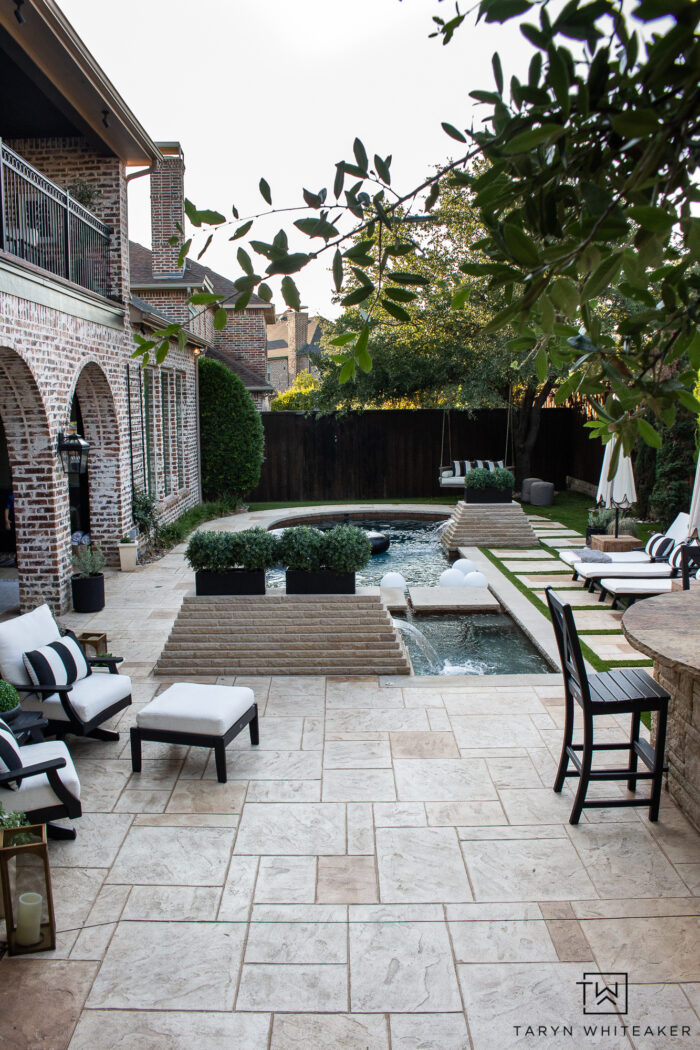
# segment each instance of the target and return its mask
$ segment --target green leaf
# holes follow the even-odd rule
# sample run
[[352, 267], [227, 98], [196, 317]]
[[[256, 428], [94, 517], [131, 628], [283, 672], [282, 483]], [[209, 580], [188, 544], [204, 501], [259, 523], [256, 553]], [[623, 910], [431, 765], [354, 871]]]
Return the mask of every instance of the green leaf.
[[353, 351], [357, 363], [363, 372], [370, 373], [372, 366], [372, 360], [368, 351], [369, 331], [369, 327], [365, 326], [361, 331], [359, 335]]
[[208, 210], [198, 210], [192, 202], [187, 199], [185, 201], [185, 212], [191, 224], [196, 227], [200, 227], [204, 224], [213, 225], [219, 225], [226, 221], [225, 217], [216, 211]]
[[358, 168], [363, 175], [366, 175], [368, 171], [368, 158], [367, 153], [363, 144], [359, 138], [355, 138], [353, 145], [353, 150]]
[[388, 298], [397, 302], [407, 303], [416, 299], [417, 297], [416, 293], [406, 288], [395, 287], [389, 287], [384, 289], [384, 295]]
[[332, 269], [335, 288], [337, 292], [340, 292], [343, 282], [343, 265], [342, 256], [339, 249], [336, 249], [333, 260]]
[[525, 267], [533, 267], [539, 265], [540, 257], [536, 243], [520, 228], [511, 223], [506, 223], [503, 227], [503, 236], [509, 253], [516, 262]]
[[343, 162], [339, 162], [336, 166], [336, 173], [334, 181], [334, 194], [337, 200], [339, 199], [343, 191], [345, 172], [345, 170]]
[[302, 192], [305, 203], [311, 208], [320, 209], [325, 201], [326, 191], [324, 190], [317, 194], [304, 188]]
[[226, 327], [227, 319], [227, 311], [222, 308], [216, 310], [214, 318], [214, 328], [218, 331], [222, 331]]
[[654, 427], [646, 420], [642, 418], [637, 418], [636, 423], [639, 434], [643, 441], [648, 445], [655, 448], [661, 448], [662, 444], [662, 440], [660, 435]]
[[655, 233], [664, 233], [668, 231], [677, 220], [676, 216], [665, 211], [663, 208], [651, 206], [640, 205], [629, 207], [626, 211], [626, 215], [631, 218], [645, 229]]
[[559, 278], [551, 283], [549, 294], [555, 307], [562, 313], [568, 317], [574, 317], [578, 309], [579, 303], [579, 293], [576, 285], [570, 278]]
[[492, 66], [498, 92], [499, 96], [503, 94], [503, 89], [504, 85], [502, 67], [499, 54], [495, 52], [492, 57]]
[[352, 306], [360, 304], [370, 297], [374, 290], [374, 284], [367, 284], [369, 285], [364, 285], [345, 296], [341, 301], [343, 306]]
[[258, 286], [257, 291], [257, 295], [264, 301], [268, 303], [272, 301], [273, 294], [271, 288], [267, 284], [263, 282]]
[[307, 264], [311, 257], [310, 255], [303, 253], [293, 253], [282, 259], [274, 261], [266, 268], [266, 273], [271, 276], [277, 274], [291, 274], [299, 271]]
[[502, 151], [507, 155], [511, 155], [528, 152], [542, 145], [555, 142], [565, 134], [565, 128], [558, 124], [548, 123], [537, 128], [522, 132], [505, 143]]
[[580, 381], [580, 373], [574, 372], [559, 386], [554, 396], [555, 404], [561, 404], [566, 401], [577, 388]]
[[346, 361], [341, 370], [339, 376], [339, 383], [342, 385], [355, 378], [356, 372], [355, 358], [351, 358]]
[[344, 346], [354, 341], [356, 337], [357, 333], [353, 332], [347, 332], [330, 340], [330, 344], [334, 346]]
[[677, 390], [677, 397], [681, 404], [690, 411], [700, 415], [700, 402], [687, 390]]
[[426, 286], [430, 283], [429, 278], [422, 275], [408, 272], [394, 271], [387, 274], [391, 279], [398, 284], [407, 285], [413, 285]]
[[382, 297], [381, 301], [382, 305], [386, 311], [388, 313], [397, 320], [403, 323], [410, 323], [411, 319], [411, 315], [402, 307], [388, 299]]
[[251, 275], [255, 272], [249, 254], [240, 246], [237, 253], [237, 259], [240, 266], [246, 274]]
[[696, 370], [700, 370], [700, 330], [696, 330], [687, 351], [691, 366]]
[[581, 291], [581, 300], [585, 301], [596, 298], [611, 284], [619, 272], [622, 260], [622, 252], [616, 252], [603, 260], [590, 277], [586, 280]]
[[206, 241], [204, 245], [197, 255], [197, 260], [201, 259], [208, 249], [212, 241], [213, 237], [213, 233], [210, 233], [208, 236]]
[[388, 185], [391, 185], [391, 177], [389, 167], [390, 158], [384, 160], [377, 154], [375, 154], [374, 159], [375, 169], [380, 179]]
[[569, 115], [571, 104], [569, 92], [570, 86], [568, 66], [561, 50], [551, 45], [548, 49], [548, 57], [549, 61], [544, 82], [550, 85], [565, 118]]
[[234, 304], [234, 312], [240, 313], [244, 311], [248, 306], [252, 296], [252, 290], [246, 290], [237, 298]]
[[221, 295], [213, 293], [196, 293], [191, 295], [188, 302], [193, 305], [208, 305], [220, 302], [223, 298]]
[[234, 233], [234, 234], [228, 239], [232, 241], [240, 238], [244, 236], [249, 232], [253, 225], [253, 221], [251, 220], [238, 227]]
[[272, 206], [271, 193], [270, 187], [267, 181], [263, 178], [261, 178], [259, 184], [259, 190], [261, 195], [268, 205]]
[[454, 309], [462, 309], [469, 299], [472, 291], [471, 287], [467, 285], [463, 285], [452, 295], [451, 306]]
[[548, 365], [548, 359], [546, 351], [542, 348], [536, 356], [535, 364], [537, 377], [541, 383], [545, 381], [547, 377]]
[[188, 238], [183, 244], [180, 250], [178, 257], [178, 267], [183, 267], [190, 248], [192, 243], [192, 238]]
[[466, 144], [467, 140], [463, 133], [451, 124], [443, 121], [440, 125], [447, 135], [459, 142]]
[[530, 0], [482, 0], [480, 7], [480, 13], [485, 15], [486, 22], [492, 22], [503, 23], [516, 16], [530, 10], [531, 6]]
[[644, 138], [661, 130], [662, 125], [653, 109], [634, 109], [611, 117], [611, 123], [614, 130], [623, 137], [629, 139], [640, 137]]
[[282, 280], [281, 287], [282, 292], [285, 303], [293, 310], [298, 311], [301, 309], [301, 305], [300, 296], [296, 285], [293, 279], [286, 275]]

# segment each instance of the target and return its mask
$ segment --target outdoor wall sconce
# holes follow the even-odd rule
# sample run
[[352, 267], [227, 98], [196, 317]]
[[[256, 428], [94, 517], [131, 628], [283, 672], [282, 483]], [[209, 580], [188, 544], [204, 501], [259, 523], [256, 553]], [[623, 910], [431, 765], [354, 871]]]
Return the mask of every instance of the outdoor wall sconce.
[[61, 461], [64, 473], [68, 475], [73, 474], [83, 474], [87, 473], [88, 457], [90, 445], [86, 440], [74, 432], [67, 433], [59, 432], [57, 446], [57, 452]]
[[4, 916], [9, 955], [20, 955], [56, 949], [56, 932], [45, 825], [30, 825], [24, 827], [0, 829], [0, 880], [2, 892], [2, 912]]

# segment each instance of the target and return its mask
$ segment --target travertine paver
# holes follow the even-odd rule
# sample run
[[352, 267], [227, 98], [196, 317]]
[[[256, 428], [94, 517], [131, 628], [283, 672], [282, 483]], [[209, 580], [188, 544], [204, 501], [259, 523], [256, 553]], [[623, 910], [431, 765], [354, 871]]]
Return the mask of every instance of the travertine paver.
[[[0, 1026], [12, 1019], [1, 1040], [11, 1050], [190, 1050], [308, 1050], [561, 1050], [562, 1046], [633, 1050], [690, 1050], [700, 1039], [699, 838], [664, 791], [659, 824], [649, 825], [644, 810], [588, 810], [576, 829], [569, 826], [571, 787], [557, 797], [550, 789], [561, 744], [563, 697], [560, 678], [545, 675], [421, 683], [361, 677], [246, 678], [261, 709], [261, 747], [254, 749], [244, 734], [228, 749], [229, 783], [220, 785], [207, 752], [154, 744], [144, 748], [143, 773], [131, 776], [127, 731], [136, 709], [121, 714], [119, 743], [68, 740], [84, 785], [77, 841], [49, 843], [59, 934], [57, 951], [23, 959], [0, 958]], [[190, 581], [178, 552], [129, 579], [109, 575], [107, 608], [95, 618], [65, 617], [75, 626], [106, 625], [112, 650], [126, 654], [138, 705], [166, 685], [149, 677], [170, 622], [149, 612], [174, 607]], [[581, 975], [598, 969], [629, 972], [628, 1024], [685, 1025], [691, 1033], [669, 1040], [619, 1034], [588, 1039], [583, 1032]], [[628, 725], [610, 716], [600, 730], [600, 740], [627, 738]], [[547, 1025], [545, 1035], [528, 1036], [515, 1025]], [[572, 1025], [574, 1036], [552, 1035], [552, 1025]], [[588, 635], [600, 644], [618, 644], [622, 636]], [[624, 785], [594, 785], [593, 790], [624, 794]], [[571, 599], [587, 602], [588, 594], [577, 587]]]

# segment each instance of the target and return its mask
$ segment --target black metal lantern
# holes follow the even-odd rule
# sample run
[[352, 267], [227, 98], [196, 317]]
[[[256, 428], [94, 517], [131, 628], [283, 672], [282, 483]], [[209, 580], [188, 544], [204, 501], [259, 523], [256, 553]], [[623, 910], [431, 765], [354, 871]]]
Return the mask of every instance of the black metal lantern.
[[66, 434], [59, 431], [57, 449], [62, 465], [65, 474], [85, 474], [87, 470], [88, 456], [90, 444], [75, 432]]

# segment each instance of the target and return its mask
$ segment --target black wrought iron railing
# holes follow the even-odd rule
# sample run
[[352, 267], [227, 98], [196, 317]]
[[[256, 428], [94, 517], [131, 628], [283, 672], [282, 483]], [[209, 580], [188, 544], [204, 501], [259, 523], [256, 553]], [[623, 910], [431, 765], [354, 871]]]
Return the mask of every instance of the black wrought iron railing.
[[100, 221], [85, 208], [0, 140], [0, 249], [106, 297], [109, 290], [109, 253], [111, 228]]

